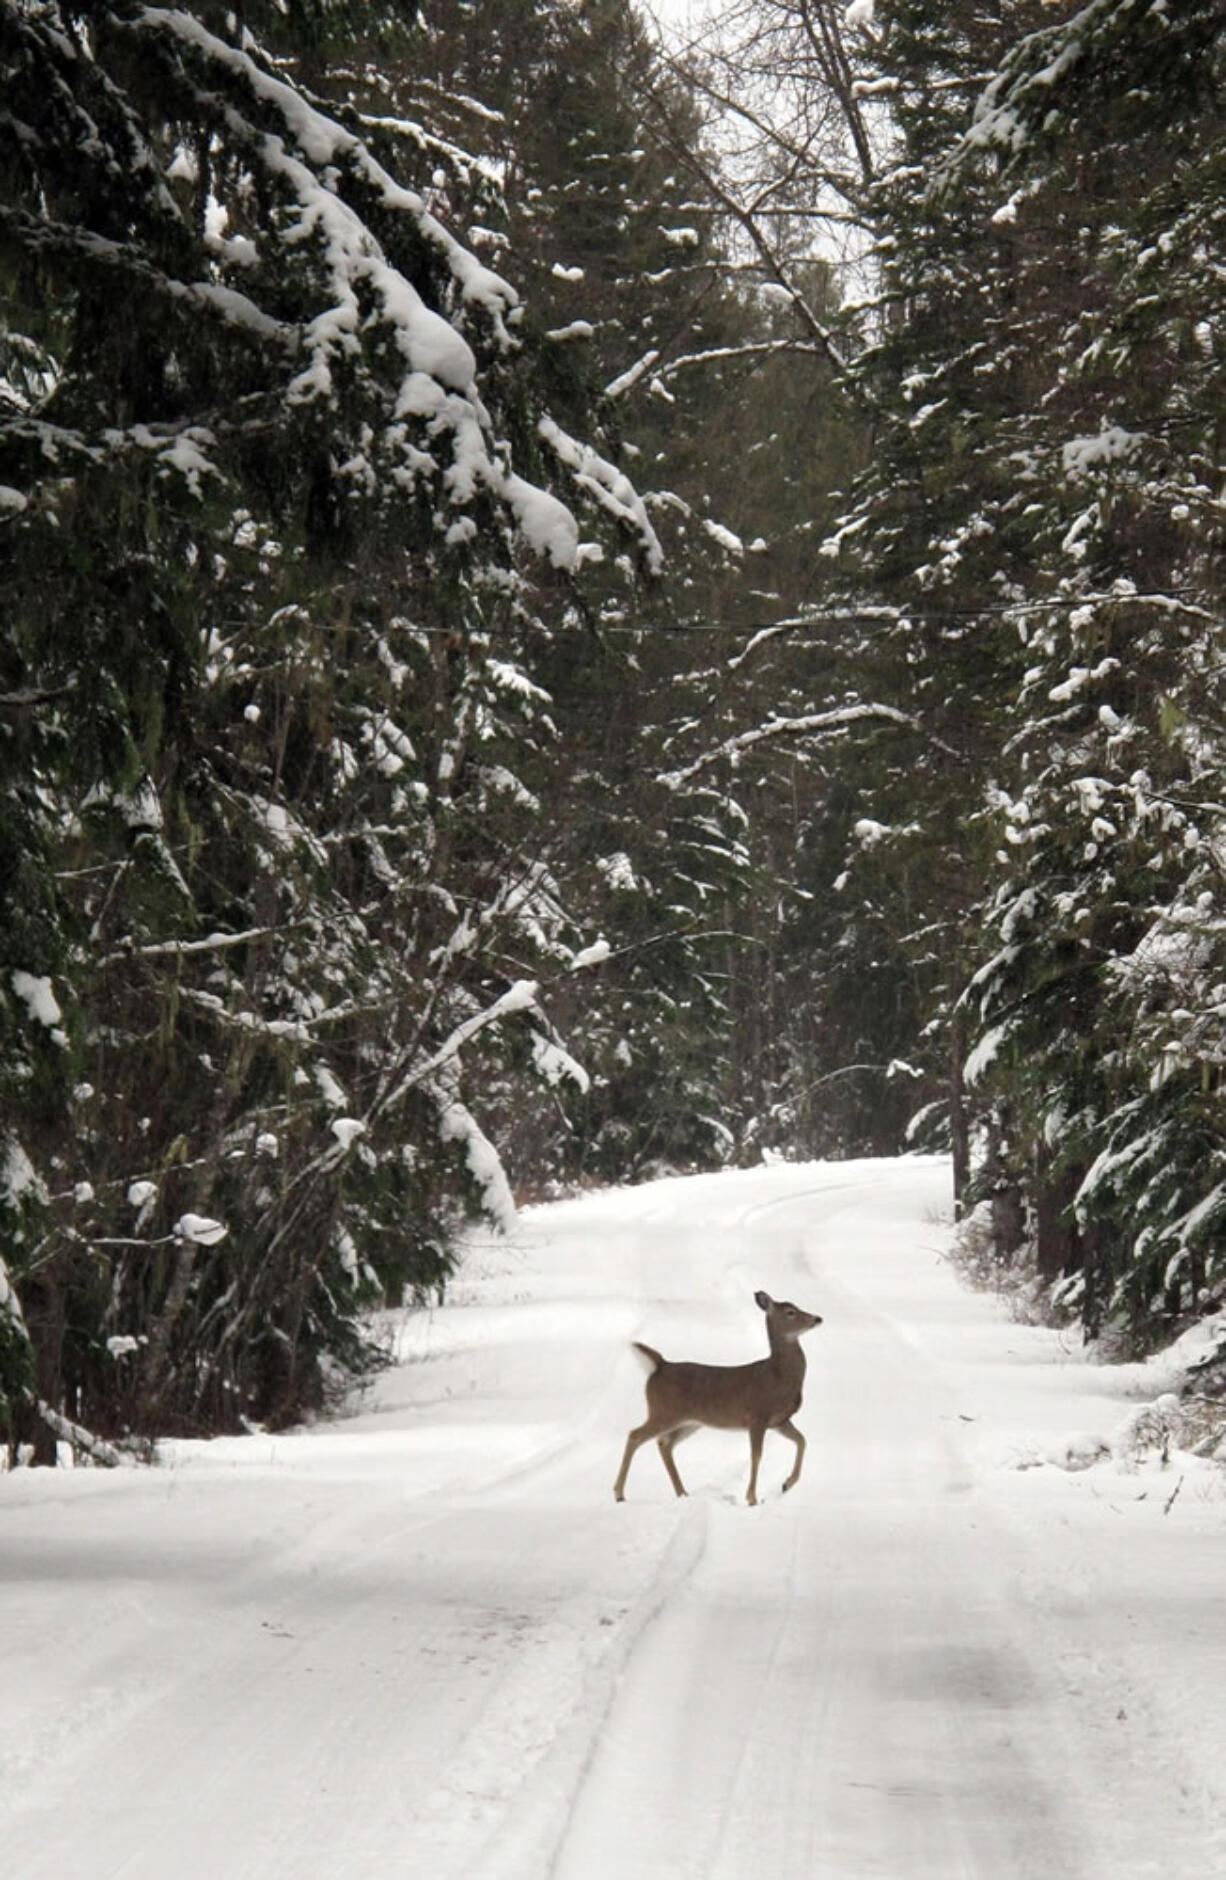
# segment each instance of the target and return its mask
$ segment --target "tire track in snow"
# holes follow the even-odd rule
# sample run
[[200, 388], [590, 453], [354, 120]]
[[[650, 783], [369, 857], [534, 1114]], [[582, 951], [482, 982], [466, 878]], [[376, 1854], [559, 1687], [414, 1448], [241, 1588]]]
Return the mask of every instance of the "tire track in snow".
[[[752, 1744], [771, 1720], [777, 1704], [776, 1667], [786, 1648], [792, 1621], [797, 1527], [791, 1527], [791, 1557], [784, 1594], [748, 1600], [726, 1582], [730, 1551], [740, 1558], [747, 1511], [720, 1503], [712, 1507], [714, 1538], [697, 1570], [636, 1640], [617, 1695], [549, 1873], [549, 1880], [605, 1880], [628, 1873], [669, 1876], [671, 1880], [705, 1880], [714, 1873], [744, 1809]], [[740, 1880], [755, 1867], [759, 1855], [750, 1854], [730, 1873]]]
[[[699, 1503], [689, 1504], [673, 1518], [673, 1530], [654, 1567], [648, 1584], [636, 1595], [618, 1625], [582, 1665], [569, 1664], [570, 1677], [561, 1684], [570, 1701], [542, 1706], [539, 1673], [528, 1668], [518, 1691], [509, 1694], [509, 1701], [537, 1720], [544, 1713], [552, 1719], [552, 1736], [537, 1751], [531, 1771], [476, 1859], [455, 1870], [467, 1880], [521, 1880], [554, 1874], [557, 1852], [566, 1835], [626, 1665], [645, 1636], [690, 1580], [705, 1555], [708, 1531], [707, 1509]], [[509, 1744], [503, 1716], [486, 1718], [479, 1737], [465, 1743], [462, 1767], [465, 1787], [484, 1765], [506, 1771]], [[575, 1621], [572, 1614], [561, 1627], [562, 1648], [574, 1651]]]

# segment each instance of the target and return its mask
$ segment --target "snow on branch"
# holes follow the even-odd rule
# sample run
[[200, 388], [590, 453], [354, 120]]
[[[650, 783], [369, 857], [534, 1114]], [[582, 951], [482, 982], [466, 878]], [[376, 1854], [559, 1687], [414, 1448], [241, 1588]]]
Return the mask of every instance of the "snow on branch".
[[134, 27], [163, 32], [195, 45], [212, 63], [228, 67], [258, 101], [273, 110], [281, 126], [313, 170], [347, 168], [373, 188], [385, 206], [409, 212], [421, 234], [444, 259], [466, 302], [482, 304], [493, 318], [503, 342], [512, 343], [502, 319], [519, 303], [516, 291], [459, 242], [429, 210], [420, 194], [397, 184], [359, 138], [310, 104], [295, 88], [261, 68], [247, 53], [220, 40], [190, 14], [179, 10], [147, 7], [137, 17]]
[[230, 326], [289, 350], [297, 342], [294, 330], [269, 315], [246, 295], [220, 283], [206, 281], [184, 282], [164, 273], [142, 256], [130, 242], [118, 242], [81, 227], [53, 222], [9, 205], [0, 204], [0, 232], [9, 234], [24, 251], [67, 258], [122, 278], [123, 291], [144, 290], [168, 299], [191, 303]]
[[484, 1030], [509, 1015], [536, 1008], [539, 987], [536, 981], [521, 980], [516, 982], [487, 1008], [463, 1021], [437, 1049], [415, 1066], [390, 1091], [382, 1101], [380, 1108], [388, 1108], [402, 1100], [410, 1091], [436, 1079], [445, 1066], [454, 1062], [463, 1048]]
[[[399, 1101], [412, 1089], [424, 1089], [434, 1100], [438, 1108], [441, 1140], [464, 1145], [466, 1163], [480, 1191], [482, 1212], [505, 1232], [515, 1226], [515, 1205], [503, 1166], [496, 1150], [460, 1096], [460, 1054], [465, 1045], [501, 1019], [519, 1012], [539, 1011], [537, 982], [517, 981], [485, 1010], [473, 1015], [457, 1027], [437, 1050], [412, 1068], [377, 1107], [385, 1109]], [[533, 1060], [539, 1075], [553, 1086], [566, 1078], [586, 1092], [590, 1081], [585, 1070], [556, 1040], [536, 1030], [532, 1043]]]
[[39, 1417], [58, 1438], [87, 1455], [96, 1463], [109, 1468], [133, 1466], [133, 1459], [112, 1445], [62, 1414], [40, 1399], [37, 1404]]
[[911, 715], [890, 706], [878, 704], [863, 704], [789, 718], [775, 717], [758, 727], [725, 740], [680, 769], [662, 774], [659, 781], [674, 791], [725, 758], [736, 764], [742, 755], [763, 743], [780, 738], [834, 735], [855, 725], [876, 722], [890, 723], [919, 730], [918, 721]]
[[549, 1085], [555, 1087], [565, 1080], [570, 1082], [583, 1094], [587, 1094], [591, 1086], [589, 1075], [584, 1067], [554, 1039], [536, 1031], [532, 1041], [533, 1061], [538, 1074]]
[[652, 348], [648, 350], [640, 359], [605, 386], [604, 393], [606, 398], [613, 400], [625, 395], [656, 365], [660, 358], [660, 350]]
[[647, 514], [643, 500], [624, 474], [602, 457], [590, 446], [580, 443], [564, 432], [551, 417], [539, 420], [538, 431], [558, 459], [572, 474], [576, 483], [616, 520], [639, 538], [648, 566], [653, 573], [660, 571], [664, 560], [662, 547]]
[[1106, 72], [1114, 94], [1144, 104], [1147, 88], [1158, 79], [1167, 96], [1175, 96], [1181, 84], [1200, 78], [1221, 40], [1221, 19], [1219, 6], [1171, 6], [1164, 0], [1134, 6], [1122, 0], [1088, 0], [1051, 25], [1018, 38], [977, 103], [969, 130], [936, 175], [937, 188], [985, 148], [1013, 159], [1046, 140], [1057, 121], [1065, 138], [1084, 130], [1084, 117]]
[[[0, 1256], [0, 1318], [7, 1319], [24, 1338], [25, 1334], [25, 1324], [19, 1297], [11, 1281], [9, 1273], [2, 1256]], [[7, 1179], [4, 1187], [11, 1196], [12, 1190]], [[9, 1161], [12, 1153], [10, 1148]]]
[[138, 945], [133, 942], [119, 942], [115, 949], [97, 961], [99, 968], [137, 958], [182, 957], [225, 950], [245, 945], [286, 931], [285, 927], [262, 926], [235, 933], [214, 932], [198, 940], [172, 940]]
[[[719, 347], [682, 355], [657, 366], [654, 376], [663, 381], [696, 367], [778, 356], [805, 355], [822, 358], [828, 358], [827, 347], [801, 339], [786, 338], [779, 340], [746, 343], [733, 346]], [[615, 396], [614, 387], [608, 387], [605, 395]], [[615, 387], [630, 389], [620, 381], [614, 381]]]
[[[501, 192], [502, 182], [497, 169], [489, 162], [447, 139], [427, 130], [425, 126], [415, 120], [398, 117], [359, 112], [356, 119], [365, 129], [410, 141], [421, 153], [432, 158], [440, 158], [452, 166], [465, 180], [477, 179], [493, 191]], [[502, 113], [490, 113], [493, 121], [501, 121]]]
[[462, 1101], [444, 1085], [434, 1085], [430, 1087], [439, 1108], [440, 1132], [443, 1141], [463, 1144], [467, 1166], [480, 1191], [482, 1212], [505, 1233], [513, 1232], [516, 1222], [516, 1209], [509, 1182], [497, 1151]]
[[[284, 198], [292, 221], [282, 237], [288, 244], [309, 244], [323, 263], [322, 304], [291, 333], [300, 363], [284, 394], [291, 405], [334, 404], [356, 358], [392, 377], [378, 389], [386, 410], [376, 445], [391, 460], [390, 481], [409, 491], [423, 474], [439, 477], [451, 507], [466, 509], [487, 490], [507, 509], [523, 541], [558, 569], [575, 569], [584, 556], [577, 523], [564, 502], [511, 471], [478, 385], [478, 359], [459, 325], [432, 306], [387, 255], [362, 211], [365, 204], [405, 215], [419, 238], [441, 259], [464, 306], [482, 309], [503, 351], [517, 345], [509, 323], [519, 307], [518, 294], [434, 218], [420, 194], [394, 181], [357, 135], [333, 120], [244, 50], [226, 44], [185, 12], [149, 7], [138, 13], [129, 30], [162, 35], [205, 65], [201, 85], [225, 84], [225, 96], [211, 89], [208, 102], [232, 143]], [[600, 507], [637, 531], [654, 566], [660, 553], [637, 494], [621, 473], [553, 427], [545, 434], [555, 454]], [[246, 317], [241, 295], [205, 283], [196, 297], [237, 321]], [[443, 439], [450, 443], [451, 464], [441, 464], [436, 448]], [[414, 440], [424, 428], [432, 443], [426, 452]]]

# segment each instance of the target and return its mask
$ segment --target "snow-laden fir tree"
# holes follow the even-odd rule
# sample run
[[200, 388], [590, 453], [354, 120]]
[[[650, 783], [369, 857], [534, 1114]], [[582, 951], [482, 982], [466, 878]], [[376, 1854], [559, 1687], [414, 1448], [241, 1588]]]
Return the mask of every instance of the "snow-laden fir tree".
[[[980, 1180], [999, 1201], [1005, 1253], [1029, 1236], [1047, 1278], [1065, 1277], [1092, 1330], [1114, 1311], [1149, 1334], [1164, 1313], [1194, 1306], [1220, 1247], [1222, 1200], [1214, 1015], [1221, 973], [1216, 884], [1220, 815], [1220, 555], [1216, 491], [1220, 468], [1221, 354], [1211, 279], [1221, 267], [1221, 8], [1097, 0], [1055, 18], [1045, 9], [995, 22], [1004, 39], [964, 60], [957, 39], [983, 33], [990, 9], [948, 9], [943, 39], [957, 54], [939, 86], [920, 82], [934, 45], [925, 6], [893, 8], [882, 57], [900, 59], [895, 108], [905, 162], [884, 184], [885, 279], [894, 310], [871, 368], [886, 418], [861, 502], [831, 545], [864, 585], [898, 609], [890, 643], [926, 722], [959, 757], [968, 872], [941, 871], [959, 938], [949, 993], [968, 988], [949, 1018], [957, 1057], [964, 1025], [989, 1153]], [[916, 793], [917, 825], [956, 841], [957, 768]], [[1000, 74], [983, 88], [984, 57]]]
[[504, 214], [497, 175], [429, 125], [383, 114], [365, 67], [391, 57], [397, 22], [372, 7], [330, 13], [34, 6], [11, 0], [0, 11], [5, 98], [0, 244], [7, 286], [0, 421], [0, 544], [5, 592], [3, 853], [10, 894], [0, 932], [0, 1091], [9, 1274], [37, 1360], [37, 1396], [112, 1427], [283, 1415], [319, 1397], [327, 1363], [358, 1359], [361, 1305], [443, 1281], [450, 1214], [465, 1189], [497, 1216], [508, 1192], [473, 1099], [504, 1054], [526, 1042], [529, 1070], [579, 1078], [533, 991], [541, 964], [564, 969], [581, 942], [538, 859], [537, 804], [521, 773], [557, 735], [532, 667], [569, 618], [575, 581], [604, 551], [582, 539], [579, 511], [605, 536], [613, 585], [658, 562], [657, 536], [630, 482], [544, 406], [518, 291], [455, 230], [454, 205], [491, 224]]
[[1008, 453], [1023, 496], [1019, 524], [1042, 611], [1016, 614], [1027, 657], [1000, 804], [1007, 851], [993, 916], [1001, 946], [973, 985], [985, 1082], [1010, 1109], [1022, 1188], [1035, 1198], [1053, 1184], [1065, 1210], [1038, 1248], [1049, 1279], [1063, 1265], [1091, 1330], [1115, 1317], [1145, 1338], [1199, 1302], [1220, 1272], [1226, 1209], [1226, 1146], [1220, 1124], [1222, 949], [1221, 878], [1222, 777], [1221, 348], [1223, 13], [1213, 3], [1173, 9], [1102, 0], [1020, 43], [986, 93], [951, 167], [951, 183], [974, 171], [991, 180], [997, 220], [1016, 230], [1024, 250], [1064, 226], [1076, 265], [1076, 289], [1019, 295], [1011, 336], [1037, 360], [1037, 385]]

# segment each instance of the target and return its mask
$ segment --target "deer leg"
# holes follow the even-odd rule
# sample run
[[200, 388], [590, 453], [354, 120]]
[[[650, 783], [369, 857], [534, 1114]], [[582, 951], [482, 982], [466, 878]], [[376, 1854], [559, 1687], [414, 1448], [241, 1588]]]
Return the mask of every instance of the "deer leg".
[[752, 1426], [749, 1431], [751, 1459], [751, 1467], [746, 1499], [749, 1506], [757, 1506], [756, 1487], [765, 1431], [759, 1426]]
[[[614, 1487], [615, 1500], [623, 1501], [625, 1484], [631, 1462], [640, 1445], [653, 1438], [662, 1440], [668, 1433], [668, 1425], [666, 1420], [648, 1415], [648, 1420], [630, 1432], [627, 1438], [620, 1469]], [[665, 1460], [675, 1483], [677, 1479], [672, 1465]], [[679, 1488], [678, 1492], [684, 1494], [684, 1488]]]
[[620, 1468], [614, 1487], [615, 1500], [620, 1501], [624, 1500], [624, 1487], [631, 1462], [640, 1445], [656, 1433], [649, 1421], [643, 1425], [631, 1430], [627, 1438]]
[[658, 1447], [665, 1466], [677, 1496], [681, 1498], [688, 1496], [681, 1480], [673, 1458], [673, 1452], [677, 1444], [692, 1434], [695, 1426], [684, 1426], [658, 1438]]
[[783, 1492], [790, 1490], [799, 1480], [806, 1447], [806, 1440], [798, 1428], [789, 1420], [777, 1426], [779, 1432], [789, 1438], [796, 1447], [795, 1461], [791, 1472], [783, 1484]]

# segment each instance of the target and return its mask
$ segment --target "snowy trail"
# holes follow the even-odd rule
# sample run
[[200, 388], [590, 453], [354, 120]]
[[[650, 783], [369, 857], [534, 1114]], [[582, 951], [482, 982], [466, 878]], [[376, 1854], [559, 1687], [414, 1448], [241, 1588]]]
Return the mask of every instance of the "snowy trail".
[[[1124, 1880], [1226, 1869], [1221, 1598], [1226, 1499], [1213, 1472], [1191, 1466], [1174, 1505], [1171, 1474], [1017, 1468], [1076, 1427], [1110, 1428], [1153, 1379], [1086, 1366], [1051, 1333], [1011, 1324], [992, 1301], [966, 1293], [939, 1256], [947, 1175], [936, 1163], [769, 1169], [654, 1185], [526, 1213], [514, 1244], [474, 1249], [448, 1310], [401, 1327], [399, 1362], [349, 1420], [290, 1436], [175, 1446], [163, 1470], [0, 1477], [0, 1873], [19, 1880], [356, 1880], [400, 1874], [450, 1880], [778, 1880]], [[778, 1494], [791, 1446], [768, 1438], [761, 1508], [744, 1508], [748, 1442], [703, 1431], [678, 1456], [691, 1498], [676, 1503], [654, 1449], [638, 1455], [620, 1507], [610, 1489], [626, 1428], [640, 1417], [643, 1377], [627, 1346], [640, 1333], [672, 1355], [736, 1362], [760, 1348], [759, 1284], [825, 1315], [807, 1341], [806, 1472], [793, 1495]]]
[[[940, 1379], [897, 1331], [824, 1274], [818, 1250], [797, 1300], [820, 1299], [837, 1342], [829, 1353], [814, 1333], [806, 1422], [814, 1435], [802, 1494], [748, 1534], [738, 1509], [718, 1507], [701, 1568], [634, 1657], [556, 1871], [561, 1880], [600, 1880], [630, 1871], [730, 1880], [751, 1872], [766, 1845], [785, 1874], [920, 1876], [1079, 1874], [1088, 1871], [1058, 1793], [1068, 1778], [1042, 1745], [1053, 1724], [1046, 1681], [1012, 1635], [1000, 1595], [1000, 1535], [982, 1545], [971, 1481]], [[856, 1233], [837, 1207], [827, 1231]], [[642, 1768], [664, 1747], [646, 1787]], [[809, 1229], [816, 1249], [826, 1234]]]

